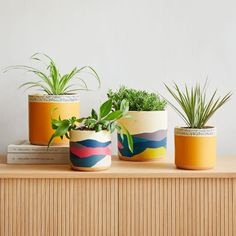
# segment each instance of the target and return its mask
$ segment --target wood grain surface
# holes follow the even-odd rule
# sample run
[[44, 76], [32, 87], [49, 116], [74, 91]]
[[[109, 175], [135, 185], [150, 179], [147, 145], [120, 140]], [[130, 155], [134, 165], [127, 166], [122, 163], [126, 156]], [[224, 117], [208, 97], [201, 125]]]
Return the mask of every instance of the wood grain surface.
[[69, 166], [39, 165], [0, 165], [0, 236], [44, 236], [52, 235], [59, 236], [63, 235], [68, 236], [78, 235], [85, 236], [163, 236], [203, 236], [207, 235], [216, 236], [236, 236], [236, 166], [233, 157], [226, 157], [221, 160], [222, 165], [213, 170], [205, 171], [190, 171], [176, 170], [171, 162], [147, 163], [133, 163], [115, 160], [111, 169], [103, 172], [89, 173], [72, 171]]
[[0, 178], [165, 178], [227, 178], [236, 178], [236, 157], [232, 156], [226, 157], [218, 157], [217, 162], [216, 168], [209, 170], [203, 170], [199, 171], [191, 170], [182, 170], [175, 167], [173, 159], [169, 158], [154, 162], [134, 162], [122, 161], [114, 156], [112, 161], [112, 165], [109, 169], [102, 171], [93, 172], [89, 172], [75, 171], [71, 169], [70, 165], [30, 165], [8, 164], [0, 164]]

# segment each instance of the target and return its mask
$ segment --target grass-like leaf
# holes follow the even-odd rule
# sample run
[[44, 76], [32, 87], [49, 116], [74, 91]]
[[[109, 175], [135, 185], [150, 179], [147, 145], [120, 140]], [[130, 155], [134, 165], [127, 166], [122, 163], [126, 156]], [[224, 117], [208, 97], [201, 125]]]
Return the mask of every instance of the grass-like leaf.
[[100, 110], [100, 118], [104, 118], [106, 116], [111, 112], [112, 106], [112, 100], [110, 99], [108, 100], [101, 105]]
[[[30, 81], [21, 85], [20, 87], [26, 87], [29, 89], [35, 87], [39, 88], [39, 89], [50, 95], [63, 95], [76, 92], [83, 90], [89, 90], [84, 78], [78, 77], [79, 74], [86, 71], [96, 79], [98, 83], [98, 87], [100, 87], [101, 83], [100, 79], [96, 71], [90, 66], [84, 66], [80, 68], [75, 67], [69, 74], [61, 75], [57, 66], [53, 59], [47, 55], [42, 53], [36, 53], [31, 56], [31, 59], [42, 64], [45, 68], [45, 72], [41, 71], [38, 69], [30, 66], [24, 65], [18, 65], [6, 67], [3, 72], [7, 72], [10, 70], [23, 70], [27, 72], [32, 73], [37, 76], [40, 80], [36, 82]], [[77, 83], [72, 85], [71, 82], [73, 81], [77, 81]]]
[[231, 91], [222, 98], [220, 97], [216, 97], [217, 93], [216, 89], [207, 101], [207, 81], [202, 88], [199, 83], [194, 86], [195, 87], [188, 88], [186, 84], [185, 87], [182, 91], [179, 87], [175, 82], [172, 87], [171, 87], [166, 84], [164, 84], [169, 93], [170, 93], [178, 105], [174, 105], [173, 103], [166, 99], [170, 106], [178, 113], [185, 123], [189, 128], [204, 128], [209, 119], [215, 114], [215, 112], [227, 102], [228, 102], [232, 95]]

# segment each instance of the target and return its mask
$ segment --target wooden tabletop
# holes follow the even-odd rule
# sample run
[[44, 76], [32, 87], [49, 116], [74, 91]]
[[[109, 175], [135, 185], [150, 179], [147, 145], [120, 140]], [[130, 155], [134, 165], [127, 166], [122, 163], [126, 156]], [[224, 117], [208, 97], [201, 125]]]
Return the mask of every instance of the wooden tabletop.
[[136, 162], [120, 161], [117, 157], [113, 157], [112, 166], [108, 170], [96, 172], [86, 172], [76, 171], [72, 170], [69, 165], [26, 165], [4, 164], [0, 164], [0, 178], [164, 178], [213, 178], [236, 178], [236, 156], [230, 156], [226, 157], [219, 157], [217, 160], [217, 164], [216, 168], [211, 170], [197, 171], [184, 170], [176, 169], [174, 164], [174, 160], [170, 158], [153, 162]]

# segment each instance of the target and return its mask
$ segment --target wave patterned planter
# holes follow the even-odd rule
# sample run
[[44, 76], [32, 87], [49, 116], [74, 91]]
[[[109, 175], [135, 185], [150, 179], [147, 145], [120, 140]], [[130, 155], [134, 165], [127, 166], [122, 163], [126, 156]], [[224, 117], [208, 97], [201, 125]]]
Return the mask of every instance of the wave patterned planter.
[[[75, 94], [76, 95], [29, 95], [28, 99], [29, 109], [29, 140], [31, 144], [42, 145], [47, 145], [50, 138], [53, 133], [53, 129], [51, 127], [51, 116], [58, 118], [59, 116], [64, 119], [74, 116], [79, 118], [79, 111], [80, 107], [79, 96]], [[60, 138], [55, 138], [52, 144], [63, 144], [68, 143], [68, 140], [66, 139], [61, 140]]]
[[89, 171], [94, 171], [108, 169], [111, 165], [111, 136], [110, 132], [102, 130], [98, 132], [86, 130], [70, 130], [70, 157], [72, 168], [76, 170]]
[[123, 142], [119, 133], [118, 134], [118, 151], [119, 158], [123, 160], [134, 161], [151, 161], [158, 160], [162, 158], [166, 157], [167, 139], [167, 111], [129, 111], [128, 115], [132, 118], [123, 118], [119, 120], [119, 123], [125, 126], [129, 131], [132, 136], [134, 145], [134, 150], [132, 154], [128, 147], [127, 137], [124, 134], [124, 138]]
[[202, 129], [184, 128], [175, 128], [175, 163], [178, 168], [187, 169], [199, 170], [210, 169], [215, 167], [216, 159], [216, 127], [207, 127]]

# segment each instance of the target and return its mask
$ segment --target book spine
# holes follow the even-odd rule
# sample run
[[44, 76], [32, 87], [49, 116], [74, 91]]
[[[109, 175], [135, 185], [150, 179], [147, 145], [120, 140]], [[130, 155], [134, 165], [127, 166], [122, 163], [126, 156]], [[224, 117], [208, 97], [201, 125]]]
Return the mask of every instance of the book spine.
[[38, 146], [32, 147], [28, 147], [12, 146], [8, 146], [8, 152], [11, 153], [63, 153], [68, 154], [69, 152], [69, 147], [50, 147], [49, 150], [46, 146], [44, 147], [36, 147]]
[[10, 164], [68, 164], [69, 162], [69, 155], [67, 154], [49, 154], [51, 153], [41, 154], [23, 153], [8, 153], [7, 156], [7, 163]]

